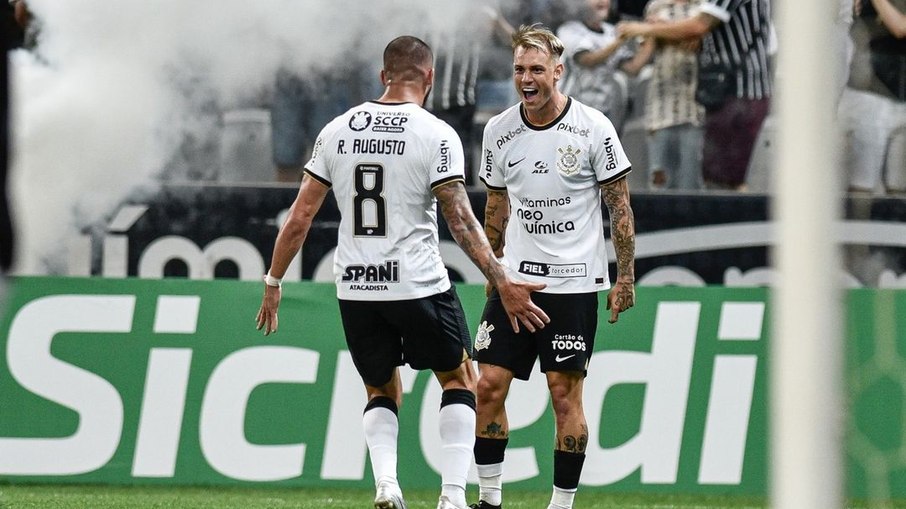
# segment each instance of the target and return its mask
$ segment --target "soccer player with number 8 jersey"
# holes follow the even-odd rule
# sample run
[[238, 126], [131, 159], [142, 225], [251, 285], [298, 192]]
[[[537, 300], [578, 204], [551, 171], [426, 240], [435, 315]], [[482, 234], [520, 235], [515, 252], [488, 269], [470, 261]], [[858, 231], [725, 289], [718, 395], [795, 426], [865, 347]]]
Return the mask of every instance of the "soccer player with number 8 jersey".
[[517, 330], [520, 324], [530, 331], [544, 326], [548, 316], [531, 301], [531, 293], [544, 285], [511, 279], [498, 262], [472, 210], [464, 186], [464, 154], [456, 131], [421, 107], [434, 82], [433, 53], [423, 41], [408, 35], [393, 39], [385, 49], [381, 77], [386, 92], [377, 100], [358, 105], [330, 122], [319, 134], [297, 196], [277, 237], [270, 268], [265, 278], [265, 291], [256, 322], [266, 335], [277, 331], [282, 277], [305, 240], [313, 218], [331, 188], [341, 213], [334, 267], [340, 311], [349, 352], [366, 388], [367, 402], [362, 420], [376, 485], [375, 509], [406, 509], [397, 474], [398, 409], [403, 397], [399, 366], [405, 363], [417, 370], [431, 369], [443, 389], [439, 421], [444, 462], [441, 467], [442, 487], [437, 509], [464, 509], [466, 479], [472, 456], [475, 420], [475, 375], [471, 360], [472, 348], [463, 310], [440, 257], [437, 218], [438, 203], [453, 237], [503, 297], [510, 326]]

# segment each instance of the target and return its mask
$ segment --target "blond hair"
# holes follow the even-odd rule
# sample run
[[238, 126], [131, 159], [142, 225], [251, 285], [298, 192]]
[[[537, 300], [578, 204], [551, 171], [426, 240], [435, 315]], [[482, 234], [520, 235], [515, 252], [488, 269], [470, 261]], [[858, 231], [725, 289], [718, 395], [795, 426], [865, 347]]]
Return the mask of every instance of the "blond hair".
[[564, 46], [562, 42], [551, 30], [539, 23], [529, 25], [521, 25], [519, 29], [512, 34], [512, 47], [514, 51], [519, 47], [535, 49], [547, 54], [555, 58], [559, 59], [562, 55], [564, 51]]

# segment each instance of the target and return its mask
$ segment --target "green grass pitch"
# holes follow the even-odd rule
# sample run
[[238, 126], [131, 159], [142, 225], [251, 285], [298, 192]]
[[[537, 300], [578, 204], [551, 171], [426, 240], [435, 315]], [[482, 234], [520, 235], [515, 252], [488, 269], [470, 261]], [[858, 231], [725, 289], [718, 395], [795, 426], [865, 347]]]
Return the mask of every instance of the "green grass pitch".
[[[318, 509], [328, 508], [345, 509], [370, 509], [373, 492], [359, 489], [341, 489], [311, 488], [288, 489], [202, 487], [143, 487], [64, 485], [8, 485], [0, 485], [0, 508], [5, 509]], [[609, 494], [579, 490], [574, 507], [578, 509], [758, 509], [770, 507], [765, 499], [756, 497], [744, 498], [736, 496], [684, 496], [656, 494]], [[504, 494], [504, 506], [508, 509], [545, 509], [549, 500], [550, 492], [518, 491], [512, 490]], [[410, 509], [435, 509], [438, 491], [409, 490], [405, 494]], [[851, 509], [888, 508], [906, 508], [906, 501], [894, 502], [886, 501], [873, 504], [852, 502], [846, 506]]]

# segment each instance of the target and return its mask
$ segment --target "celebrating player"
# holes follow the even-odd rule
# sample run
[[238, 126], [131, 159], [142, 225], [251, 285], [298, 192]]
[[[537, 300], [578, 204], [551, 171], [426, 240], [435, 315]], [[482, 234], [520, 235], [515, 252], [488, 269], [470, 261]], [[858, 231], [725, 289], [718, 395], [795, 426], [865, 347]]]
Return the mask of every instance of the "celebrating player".
[[513, 377], [527, 380], [537, 358], [546, 376], [556, 420], [556, 447], [554, 453], [554, 489], [549, 509], [571, 509], [584, 460], [589, 434], [582, 404], [583, 381], [594, 348], [599, 292], [610, 288], [601, 205], [602, 198], [608, 209], [617, 265], [617, 278], [606, 299], [612, 324], [621, 312], [634, 305], [634, 227], [626, 176], [631, 168], [612, 124], [602, 113], [561, 93], [556, 87], [564, 68], [560, 60], [564, 48], [561, 41], [545, 27], [523, 25], [513, 36], [514, 62], [514, 84], [522, 101], [489, 120], [483, 136], [484, 164], [480, 177], [487, 187], [485, 230], [496, 255], [524, 280], [546, 285], [534, 300], [550, 315], [550, 322], [543, 330], [511, 331], [501, 294], [491, 290], [475, 342], [479, 371], [475, 458], [479, 472], [480, 501], [472, 508], [485, 509], [500, 508], [502, 466], [509, 433], [505, 401]]
[[373, 506], [377, 509], [406, 509], [397, 477], [398, 409], [403, 398], [398, 366], [406, 363], [415, 369], [432, 369], [443, 389], [439, 423], [444, 462], [441, 468], [442, 488], [438, 509], [465, 509], [465, 481], [471, 460], [475, 422], [474, 369], [471, 362], [471, 344], [463, 310], [440, 257], [436, 208], [437, 201], [454, 238], [502, 296], [510, 325], [517, 331], [520, 324], [532, 331], [544, 326], [548, 316], [531, 301], [531, 292], [544, 288], [543, 284], [510, 280], [495, 256], [472, 210], [464, 186], [464, 154], [456, 131], [421, 107], [434, 82], [433, 52], [422, 40], [404, 35], [390, 42], [384, 52], [381, 80], [386, 90], [379, 99], [358, 105], [329, 123], [319, 135], [310, 161], [306, 165], [300, 191], [277, 238], [256, 325], [267, 334], [277, 331], [282, 277], [307, 236], [313, 217], [332, 187], [341, 213], [335, 269], [339, 306], [349, 352], [365, 385], [368, 400], [362, 419], [377, 490]]

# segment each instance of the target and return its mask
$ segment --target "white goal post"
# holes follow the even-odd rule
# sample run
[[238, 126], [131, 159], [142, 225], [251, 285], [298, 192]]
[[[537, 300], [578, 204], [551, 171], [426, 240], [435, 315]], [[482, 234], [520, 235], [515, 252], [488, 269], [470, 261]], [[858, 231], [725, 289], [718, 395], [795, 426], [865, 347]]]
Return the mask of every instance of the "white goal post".
[[773, 213], [779, 231], [773, 257], [779, 275], [772, 296], [773, 330], [770, 359], [770, 433], [771, 505], [776, 509], [835, 509], [843, 506], [842, 439], [843, 414], [842, 395], [843, 373], [842, 365], [840, 263], [834, 232], [841, 210], [839, 146], [835, 117], [837, 97], [835, 84], [836, 60], [843, 57], [832, 49], [832, 28], [839, 9], [837, 0], [774, 0], [773, 7], [779, 35], [777, 86], [773, 104], [779, 120]]

